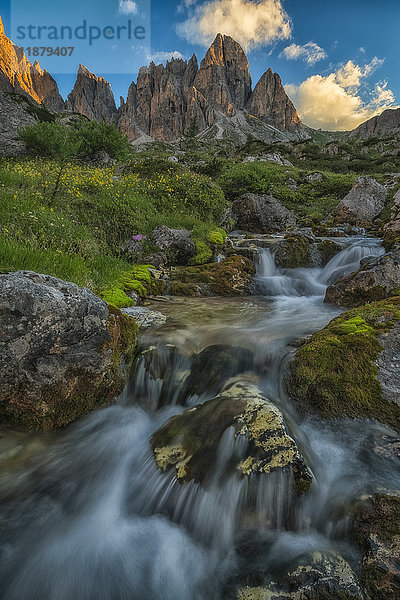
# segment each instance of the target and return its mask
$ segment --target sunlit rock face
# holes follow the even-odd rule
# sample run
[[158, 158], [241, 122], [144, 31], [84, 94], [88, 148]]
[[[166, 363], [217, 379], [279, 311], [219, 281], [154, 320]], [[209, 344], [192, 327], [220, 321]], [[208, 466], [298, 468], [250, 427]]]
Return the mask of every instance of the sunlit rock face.
[[302, 130], [302, 124], [295, 108], [285, 91], [279, 75], [268, 69], [263, 75], [255, 87], [247, 104], [246, 109], [248, 113], [259, 118], [268, 124], [283, 130], [292, 131], [296, 132]]
[[171, 141], [186, 135], [197, 135], [210, 129], [210, 137], [230, 137], [233, 133], [228, 129], [233, 126], [248, 132], [252, 124], [247, 123], [244, 115], [248, 113], [260, 121], [261, 137], [271, 136], [271, 132], [263, 129], [265, 125], [298, 137], [307, 136], [294, 107], [285, 92], [279, 76], [270, 70], [262, 77], [253, 92], [248, 60], [241, 46], [230, 37], [218, 34], [199, 67], [195, 55], [189, 61], [173, 60], [164, 65], [151, 64], [140, 69], [137, 83], [132, 83], [126, 101], [122, 99], [119, 114], [119, 128], [132, 140], [145, 136], [158, 140]]
[[28, 96], [37, 102], [42, 103], [52, 110], [59, 111], [64, 108], [64, 101], [59, 93], [57, 84], [53, 77], [46, 70], [42, 70], [37, 60], [32, 64], [25, 55], [22, 49], [14, 44], [5, 34], [3, 25], [0, 16], [0, 90], [9, 93], [16, 93]]
[[308, 134], [298, 116], [295, 108], [285, 92], [279, 76], [269, 69], [259, 81], [253, 92], [248, 60], [241, 46], [230, 37], [218, 34], [199, 66], [195, 54], [187, 61], [181, 59], [168, 61], [166, 65], [153, 63], [140, 69], [137, 80], [130, 85], [126, 99], [121, 97], [118, 109], [109, 82], [80, 65], [75, 84], [66, 102], [62, 99], [55, 81], [46, 70], [42, 70], [38, 62], [31, 64], [22, 49], [18, 47], [5, 35], [3, 26], [0, 20], [0, 91], [23, 94], [57, 112], [65, 109], [85, 115], [88, 119], [114, 123], [131, 141], [140, 140], [146, 141], [155, 140], [170, 142], [185, 137], [205, 136], [209, 139], [229, 139], [243, 143], [251, 136], [266, 142], [308, 138]]
[[101, 77], [98, 77], [89, 71], [84, 65], [80, 65], [76, 81], [73, 89], [69, 95], [66, 105], [69, 110], [83, 114], [92, 120], [111, 122], [115, 122], [117, 118], [117, 110], [110, 83]]
[[218, 34], [201, 63], [200, 69], [195, 78], [195, 87], [207, 98], [208, 102], [222, 110], [225, 114], [232, 115], [239, 109], [244, 108], [251, 94], [251, 80], [248, 60], [241, 46], [230, 37]]

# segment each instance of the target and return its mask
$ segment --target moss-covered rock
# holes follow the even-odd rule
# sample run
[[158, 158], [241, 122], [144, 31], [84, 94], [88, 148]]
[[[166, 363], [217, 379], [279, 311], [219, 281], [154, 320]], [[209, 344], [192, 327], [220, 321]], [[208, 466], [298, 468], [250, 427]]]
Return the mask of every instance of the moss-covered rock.
[[253, 364], [254, 357], [252, 352], [243, 348], [226, 345], [213, 345], [207, 347], [197, 354], [193, 356], [191, 369], [183, 387], [181, 397], [184, 399], [195, 396], [199, 397], [206, 393], [210, 397], [221, 390], [223, 386], [231, 377], [249, 370]]
[[363, 600], [364, 596], [353, 570], [344, 558], [334, 551], [329, 552], [315, 552], [303, 555], [289, 570], [287, 574], [279, 577], [277, 581], [268, 581], [262, 585], [249, 585], [241, 587], [238, 591], [236, 596], [237, 600]]
[[135, 349], [137, 326], [135, 321], [107, 304], [88, 290], [55, 278], [30, 272], [17, 272], [0, 275], [1, 304], [0, 317], [0, 368], [1, 372], [0, 395], [0, 420], [10, 425], [27, 429], [48, 430], [63, 426], [92, 410], [113, 400], [123, 389]]
[[227, 428], [232, 427], [236, 438], [242, 437], [248, 440], [244, 454], [238, 452], [233, 455], [230, 466], [243, 476], [254, 474], [263, 475], [276, 471], [283, 471], [293, 474], [296, 491], [301, 492], [307, 490], [311, 482], [311, 475], [294, 441], [287, 431], [283, 416], [279, 409], [261, 394], [257, 387], [247, 382], [233, 381], [214, 399], [187, 410], [169, 420], [165, 426], [154, 434], [151, 442], [156, 463], [161, 471], [175, 470], [178, 480], [182, 482], [194, 481], [203, 482], [211, 476], [216, 463], [218, 447], [222, 437]]
[[290, 369], [286, 384], [290, 396], [304, 414], [314, 414], [326, 418], [372, 418], [388, 424], [400, 431], [400, 407], [384, 389], [379, 378], [383, 365], [378, 368], [377, 363], [389, 341], [394, 344], [389, 332], [397, 330], [397, 325], [400, 319], [400, 296], [346, 312], [332, 321], [322, 330], [313, 335], [297, 352]]
[[281, 268], [319, 267], [323, 267], [342, 249], [340, 245], [331, 240], [319, 240], [307, 235], [299, 234], [289, 234], [281, 241], [276, 244], [274, 250], [274, 256], [276, 265]]
[[165, 284], [163, 280], [155, 277], [154, 273], [157, 273], [151, 265], [146, 265], [134, 264], [130, 270], [123, 273], [115, 283], [113, 287], [103, 291], [100, 295], [108, 304], [118, 308], [124, 308], [134, 306], [135, 302], [131, 296], [143, 298], [153, 295], [157, 295], [163, 293]]
[[329, 302], [341, 306], [360, 306], [368, 302], [382, 300], [400, 292], [400, 249], [397, 249], [364, 264], [359, 271], [353, 273], [343, 278], [329, 286], [326, 291], [325, 302]]
[[217, 296], [244, 295], [249, 293], [252, 280], [255, 270], [251, 261], [245, 257], [239, 256], [231, 256], [220, 262], [190, 267], [179, 267], [172, 270], [169, 291], [172, 295], [187, 296]]
[[305, 267], [309, 266], [309, 250], [311, 241], [307, 236], [301, 235], [290, 235], [277, 244], [274, 253], [275, 262], [278, 267], [285, 268], [290, 268]]
[[353, 527], [353, 537], [362, 552], [362, 567], [361, 580], [370, 597], [375, 600], [400, 599], [400, 497], [382, 494], [377, 494], [359, 506], [356, 512]]

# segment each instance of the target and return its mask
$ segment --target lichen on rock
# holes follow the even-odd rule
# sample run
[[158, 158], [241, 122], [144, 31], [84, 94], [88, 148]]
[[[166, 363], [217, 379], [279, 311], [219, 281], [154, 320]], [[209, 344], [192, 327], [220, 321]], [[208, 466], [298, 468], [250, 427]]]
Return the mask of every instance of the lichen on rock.
[[[357, 581], [356, 576], [348, 562], [339, 554], [333, 550], [323, 552], [313, 552], [302, 555], [292, 564], [287, 573], [282, 573], [273, 581], [267, 574], [264, 585], [244, 585], [237, 590], [236, 600], [327, 600], [363, 600], [364, 595]], [[264, 579], [261, 573], [257, 579]]]
[[1, 307], [0, 314], [0, 369], [1, 373], [0, 392], [0, 417], [2, 422], [27, 429], [48, 430], [63, 426], [94, 409], [112, 401], [122, 390], [126, 382], [129, 364], [132, 360], [136, 343], [137, 326], [135, 320], [121, 314], [118, 309], [111, 307], [87, 289], [52, 277], [26, 271], [0, 274]]
[[245, 381], [232, 380], [219, 395], [213, 399], [185, 411], [169, 420], [167, 424], [155, 433], [152, 439], [153, 454], [160, 471], [168, 471], [174, 468], [179, 481], [186, 482], [193, 480], [202, 483], [210, 477], [215, 466], [220, 441], [225, 431], [231, 427], [236, 438], [241, 437], [247, 441], [245, 453], [234, 456], [231, 467], [243, 476], [268, 474], [280, 470], [293, 475], [295, 491], [299, 493], [307, 490], [311, 482], [311, 475], [293, 439], [289, 434], [282, 413], [274, 404], [264, 397], [256, 386]]

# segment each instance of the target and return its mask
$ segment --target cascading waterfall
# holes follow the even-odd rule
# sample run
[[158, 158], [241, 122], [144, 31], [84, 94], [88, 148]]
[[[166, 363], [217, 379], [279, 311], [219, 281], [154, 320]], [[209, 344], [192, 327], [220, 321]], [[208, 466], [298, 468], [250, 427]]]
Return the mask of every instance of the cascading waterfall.
[[[153, 346], [138, 359], [131, 384], [119, 400], [119, 405], [97, 411], [60, 434], [43, 439], [44, 450], [36, 450], [35, 441], [26, 436], [26, 458], [0, 478], [0, 596], [1, 600], [236, 600], [236, 595], [226, 595], [226, 583], [240, 570], [260, 566], [283, 569], [290, 559], [308, 550], [338, 549], [349, 558], [353, 550], [346, 540], [346, 507], [357, 497], [387, 484], [385, 473], [390, 472], [390, 484], [400, 483], [400, 468], [385, 458], [367, 450], [375, 438], [391, 432], [373, 423], [336, 423], [334, 427], [311, 420], [297, 425], [296, 413], [282, 391], [282, 370], [289, 354], [288, 344], [293, 338], [305, 336], [324, 326], [339, 310], [322, 302], [328, 283], [358, 268], [361, 259], [383, 253], [378, 241], [362, 238], [352, 240], [323, 268], [278, 270], [269, 249], [260, 252], [255, 285], [258, 298], [182, 300], [168, 306], [176, 326], [143, 335], [143, 347]], [[221, 341], [254, 352], [253, 376], [258, 376], [262, 392], [281, 408], [312, 472], [313, 484], [303, 497], [293, 498], [289, 474], [273, 473], [268, 477], [241, 477], [227, 469], [233, 458], [245, 456], [246, 442], [228, 428], [221, 437], [215, 462], [211, 463], [206, 486], [193, 481], [182, 485], [172, 473], [161, 473], [156, 466], [149, 441], [154, 432], [193, 403], [193, 397], [181, 395], [190, 365], [194, 342], [198, 350]], [[243, 558], [250, 547], [251, 564]]]
[[270, 249], [260, 249], [257, 264], [257, 271], [255, 283], [257, 292], [264, 295], [288, 297], [297, 296], [320, 296], [324, 295], [327, 285], [357, 270], [362, 260], [369, 257], [376, 257], [384, 253], [379, 240], [371, 238], [358, 238], [346, 242], [344, 249], [331, 259], [324, 268], [316, 268], [278, 269], [275, 264], [273, 255]]

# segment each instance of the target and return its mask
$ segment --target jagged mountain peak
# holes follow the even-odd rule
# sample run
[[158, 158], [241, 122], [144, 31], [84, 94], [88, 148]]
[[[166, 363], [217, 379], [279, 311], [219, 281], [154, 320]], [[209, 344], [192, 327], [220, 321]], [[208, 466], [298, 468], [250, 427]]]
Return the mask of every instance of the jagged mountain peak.
[[94, 74], [84, 65], [80, 64], [78, 69], [77, 78], [74, 87], [68, 97], [66, 104], [66, 108], [71, 111], [78, 112], [86, 116], [90, 119], [105, 121], [116, 122], [117, 118], [117, 110], [110, 83], [103, 78]]
[[208, 50], [204, 58], [201, 62], [200, 68], [206, 68], [212, 66], [230, 67], [232, 63], [239, 65], [238, 66], [249, 74], [249, 63], [246, 55], [243, 49], [239, 43], [235, 41], [232, 37], [218, 33]]
[[7, 36], [4, 30], [3, 23], [0, 17], [0, 34], [1, 38], [0, 49], [0, 90], [9, 93], [17, 93], [31, 98], [37, 102], [45, 104], [48, 108], [58, 111], [63, 110], [64, 106], [64, 102], [59, 92], [57, 84], [53, 78], [47, 71], [42, 69], [37, 61], [33, 64], [28, 60], [21, 48], [15, 45]]
[[[153, 62], [139, 70], [137, 82], [130, 85], [126, 101], [122, 99], [118, 111], [116, 106], [110, 83], [92, 72], [84, 65], [80, 63], [75, 84], [65, 104], [59, 93], [57, 84], [46, 70], [42, 69], [37, 61], [32, 65], [21, 49], [14, 45], [5, 35], [0, 19], [0, 35], [3, 31], [0, 49], [0, 91], [23, 93], [55, 110], [67, 109], [85, 115], [90, 119], [113, 122], [133, 140], [138, 138], [172, 141], [186, 135], [204, 135], [220, 137], [237, 136], [245, 140], [249, 121], [257, 130], [248, 131], [248, 135], [260, 135], [262, 139], [288, 139], [307, 135], [293, 105], [285, 93], [279, 76], [268, 69], [257, 84], [253, 91], [247, 56], [239, 43], [229, 36], [218, 33], [199, 66], [195, 53], [188, 61], [173, 58], [165, 64], [157, 65]], [[246, 113], [257, 118], [247, 120]]]

